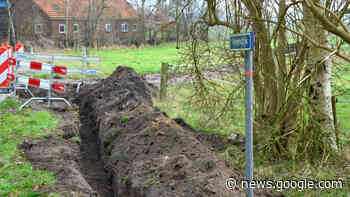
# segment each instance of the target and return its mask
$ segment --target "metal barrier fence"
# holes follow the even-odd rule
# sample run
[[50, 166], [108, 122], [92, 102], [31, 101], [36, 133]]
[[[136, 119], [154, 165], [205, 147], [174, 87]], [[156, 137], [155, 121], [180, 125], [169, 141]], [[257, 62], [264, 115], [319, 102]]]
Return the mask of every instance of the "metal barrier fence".
[[[48, 90], [48, 93], [46, 97], [33, 97], [26, 101], [20, 108], [21, 109], [25, 106], [31, 102], [35, 100], [41, 100], [48, 101], [48, 107], [50, 107], [51, 101], [62, 101], [70, 106], [70, 104], [65, 98], [52, 97], [52, 90], [60, 92], [64, 92], [64, 84], [53, 83], [53, 73], [65, 75], [68, 74], [72, 74], [68, 68], [64, 66], [59, 66], [55, 65], [56, 60], [57, 61], [81, 62], [83, 65], [81, 71], [82, 78], [77, 87], [77, 91], [79, 91], [80, 86], [85, 83], [87, 67], [87, 63], [100, 62], [100, 57], [87, 57], [85, 52], [83, 56], [74, 56], [58, 55], [46, 54], [24, 53], [18, 53], [15, 55], [16, 65], [16, 71], [20, 69], [18, 68], [25, 67], [34, 70], [45, 72], [49, 72], [49, 80], [36, 79], [18, 75], [17, 71], [15, 77], [17, 83], [34, 86]], [[45, 63], [37, 62], [35, 61], [49, 61], [49, 63]]]
[[[23, 90], [29, 94], [31, 98], [21, 105], [20, 109], [35, 100], [42, 100], [48, 102], [48, 107], [50, 107], [52, 101], [62, 101], [70, 106], [70, 103], [65, 98], [53, 97], [51, 91], [64, 92], [65, 90], [64, 84], [56, 83], [53, 80], [53, 74], [67, 75], [68, 74], [81, 74], [81, 80], [77, 85], [77, 93], [81, 87], [85, 82], [87, 74], [98, 74], [98, 70], [87, 70], [87, 64], [92, 63], [101, 62], [100, 57], [87, 57], [86, 48], [83, 49], [83, 56], [54, 55], [52, 54], [35, 54], [31, 49], [31, 53], [24, 53], [24, 47], [19, 42], [14, 49], [8, 45], [0, 45], [0, 93], [9, 93], [14, 92], [15, 94], [17, 90]], [[28, 87], [28, 86], [32, 86], [44, 89], [48, 90], [47, 97], [35, 97]], [[83, 66], [79, 69], [70, 69], [65, 66], [59, 66], [54, 64], [58, 61], [62, 62], [80, 62]], [[49, 79], [39, 79], [27, 76], [25, 75], [32, 71], [49, 73]], [[43, 63], [39, 61], [46, 61], [49, 63]]]

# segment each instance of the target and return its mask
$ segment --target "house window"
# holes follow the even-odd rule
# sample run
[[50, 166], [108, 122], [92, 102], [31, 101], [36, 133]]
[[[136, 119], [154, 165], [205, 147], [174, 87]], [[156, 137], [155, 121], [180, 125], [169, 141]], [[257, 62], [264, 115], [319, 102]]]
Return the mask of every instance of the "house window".
[[105, 24], [105, 30], [107, 33], [111, 32], [111, 24]]
[[137, 30], [137, 25], [135, 23], [133, 26], [133, 31], [136, 32]]
[[41, 24], [35, 24], [34, 27], [34, 32], [37, 33], [42, 33], [43, 31], [43, 25]]
[[64, 24], [59, 24], [59, 33], [66, 33], [66, 25]]
[[73, 27], [73, 32], [75, 33], [79, 32], [79, 24], [74, 24]]
[[121, 31], [124, 32], [128, 32], [128, 24], [121, 24]]

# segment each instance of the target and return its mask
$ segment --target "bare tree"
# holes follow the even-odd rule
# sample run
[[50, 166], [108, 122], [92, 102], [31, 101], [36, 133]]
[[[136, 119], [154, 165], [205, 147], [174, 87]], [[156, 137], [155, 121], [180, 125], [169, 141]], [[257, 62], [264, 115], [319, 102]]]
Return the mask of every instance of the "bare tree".
[[145, 20], [145, 6], [146, 0], [140, 0], [142, 1], [141, 12], [141, 22], [142, 26], [143, 38], [144, 42], [146, 40], [145, 38], [146, 34], [144, 33], [146, 33]]
[[[350, 5], [350, 1], [339, 0], [337, 1], [328, 1], [330, 0], [325, 1], [303, 0], [305, 1], [305, 5], [320, 22], [325, 29], [330, 32], [338, 36], [343, 39], [343, 40], [349, 44], [350, 44], [350, 30], [348, 26], [343, 23], [342, 19], [344, 15], [348, 10]], [[332, 5], [335, 5], [336, 10], [332, 10]]]
[[16, 40], [16, 35], [14, 23], [14, 5], [13, 7], [14, 2], [10, 0], [6, 0], [7, 4], [8, 14], [8, 32], [8, 38], [10, 45], [14, 47], [17, 41]]
[[86, 25], [85, 38], [85, 45], [88, 47], [92, 47], [93, 45], [98, 23], [102, 15], [104, 10], [109, 7], [105, 4], [105, 0], [89, 0], [88, 8], [87, 12], [88, 12]]
[[130, 2], [136, 9], [140, 14], [139, 17], [139, 21], [141, 25], [141, 30], [143, 33], [143, 41], [147, 40], [146, 39], [147, 28], [146, 25], [146, 17], [147, 8], [152, 7], [151, 1], [141, 0], [129, 0], [129, 4]]
[[[294, 1], [278, 0], [255, 0], [229, 1], [207, 0], [205, 15], [194, 23], [194, 30], [199, 29], [199, 24], [204, 23], [210, 26], [226, 26], [236, 33], [248, 28], [256, 33], [256, 37], [254, 57], [254, 72], [255, 110], [256, 114], [255, 121], [255, 138], [261, 150], [266, 151], [277, 157], [281, 156], [290, 156], [297, 152], [304, 156], [311, 157], [337, 149], [331, 104], [331, 92], [330, 79], [332, 68], [330, 56], [335, 55], [345, 60], [350, 61], [341, 51], [340, 45], [333, 49], [328, 43], [328, 32], [332, 32], [347, 42], [348, 33], [346, 34], [348, 28], [340, 20], [349, 5], [349, 1], [307, 0]], [[195, 89], [202, 98], [199, 102], [205, 105], [218, 103], [220, 98], [214, 96], [208, 92], [211, 88], [206, 87], [214, 83], [205, 83], [205, 77], [202, 71], [203, 59], [211, 59], [203, 54], [211, 54], [216, 50], [200, 44], [195, 33], [200, 31], [194, 31], [193, 40], [189, 48], [187, 59], [190, 63], [190, 71], [196, 75]], [[285, 53], [288, 47], [288, 41], [291, 37], [302, 45], [293, 56], [286, 58]], [[233, 56], [226, 52], [221, 59], [229, 59]], [[232, 97], [221, 97], [229, 99], [222, 103], [232, 103]], [[221, 12], [223, 6], [225, 11]], [[209, 100], [217, 99], [215, 102]]]

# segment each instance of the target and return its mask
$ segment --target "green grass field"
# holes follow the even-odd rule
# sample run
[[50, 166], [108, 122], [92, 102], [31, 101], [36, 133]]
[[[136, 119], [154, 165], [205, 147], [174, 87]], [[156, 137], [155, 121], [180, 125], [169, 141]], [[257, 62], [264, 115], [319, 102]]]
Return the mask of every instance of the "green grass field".
[[11, 99], [7, 99], [0, 104], [0, 181], [0, 196], [19, 196], [23, 197], [36, 196], [40, 196], [34, 191], [46, 184], [52, 184], [54, 181], [54, 177], [53, 173], [39, 170], [33, 170], [30, 162], [26, 161], [22, 155], [22, 151], [18, 149], [18, 145], [21, 144], [24, 138], [32, 138], [30, 139], [40, 138], [46, 135], [49, 130], [55, 129], [57, 122], [55, 118], [46, 111], [43, 111], [32, 113], [27, 109], [23, 111], [17, 112], [19, 104], [17, 101]]
[[332, 88], [333, 94], [336, 94], [339, 102], [336, 105], [337, 116], [338, 122], [338, 126], [339, 130], [344, 136], [341, 135], [340, 138], [343, 140], [347, 140], [347, 142], [350, 142], [350, 86], [350, 63], [345, 62], [341, 60], [338, 60], [337, 65], [336, 63], [332, 73]]
[[[128, 66], [134, 68], [136, 72], [141, 74], [152, 73], [160, 72], [162, 62], [167, 62], [170, 64], [176, 64], [178, 59], [178, 54], [181, 49], [176, 49], [176, 43], [170, 43], [152, 47], [148, 46], [141, 48], [132, 48], [106, 49], [89, 49], [90, 56], [97, 56], [101, 57], [101, 63], [94, 64], [90, 64], [89, 68], [95, 68], [101, 71], [104, 76], [111, 74], [117, 66]], [[82, 51], [70, 50], [50, 51], [42, 51], [42, 53], [59, 54], [66, 54], [78, 56], [82, 56]], [[68, 67], [77, 68], [81, 66], [81, 63], [63, 62], [56, 62], [59, 64], [67, 65]]]
[[190, 125], [195, 129], [209, 133], [216, 133], [222, 135], [229, 136], [232, 132], [239, 133], [244, 135], [244, 112], [238, 103], [234, 110], [221, 117], [217, 120], [211, 112], [205, 112], [198, 106], [191, 104], [190, 98], [193, 94], [194, 91], [192, 86], [189, 84], [180, 84], [169, 87], [168, 92], [168, 99], [164, 101], [160, 101], [159, 99], [154, 99], [155, 106], [160, 108], [160, 109], [168, 114], [170, 118], [182, 118]]

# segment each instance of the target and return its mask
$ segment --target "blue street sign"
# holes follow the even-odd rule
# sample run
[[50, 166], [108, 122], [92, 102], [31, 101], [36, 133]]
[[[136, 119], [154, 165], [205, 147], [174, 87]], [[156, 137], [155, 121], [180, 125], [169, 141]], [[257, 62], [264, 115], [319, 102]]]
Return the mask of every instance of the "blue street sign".
[[230, 39], [230, 48], [234, 50], [254, 50], [254, 32], [249, 32], [251, 33], [241, 34], [236, 34], [231, 36]]
[[4, 1], [0, 1], [0, 8], [6, 8], [7, 6], [6, 2]]

